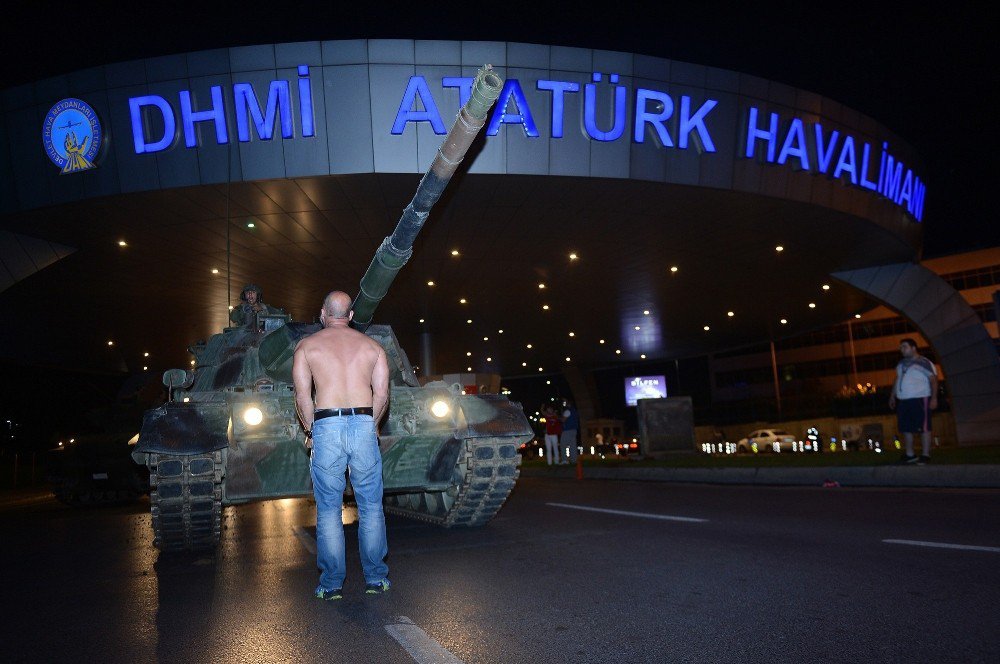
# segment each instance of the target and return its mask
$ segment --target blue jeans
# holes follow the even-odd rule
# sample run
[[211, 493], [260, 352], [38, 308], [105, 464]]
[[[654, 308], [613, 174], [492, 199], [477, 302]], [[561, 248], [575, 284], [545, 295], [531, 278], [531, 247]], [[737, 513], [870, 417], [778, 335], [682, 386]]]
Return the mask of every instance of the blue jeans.
[[387, 578], [388, 568], [384, 561], [387, 554], [386, 530], [382, 502], [383, 494], [382, 463], [374, 421], [371, 415], [349, 415], [325, 418], [314, 422], [311, 473], [317, 509], [317, 554], [321, 588], [328, 590], [341, 589], [345, 576], [345, 545], [342, 515], [342, 500], [346, 486], [345, 469], [350, 468], [350, 478], [358, 508], [359, 520], [359, 548], [366, 584], [376, 584]]

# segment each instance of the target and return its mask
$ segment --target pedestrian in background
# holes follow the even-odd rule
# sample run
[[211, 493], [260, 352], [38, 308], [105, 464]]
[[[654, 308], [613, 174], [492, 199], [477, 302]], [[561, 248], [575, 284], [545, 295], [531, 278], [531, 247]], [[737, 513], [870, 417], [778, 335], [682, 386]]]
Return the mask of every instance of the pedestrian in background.
[[545, 421], [545, 439], [546, 457], [548, 465], [563, 463], [559, 454], [560, 435], [562, 431], [562, 423], [557, 412], [551, 403], [545, 403], [541, 409], [541, 414]]
[[[578, 453], [577, 436], [579, 428], [579, 415], [571, 399], [565, 398], [562, 405], [563, 409], [561, 414], [562, 428], [560, 439], [560, 460], [574, 465], [577, 461]], [[568, 451], [568, 461], [566, 461], [567, 457]]]
[[[897, 375], [888, 404], [897, 411], [898, 429], [904, 439], [905, 451], [901, 463], [922, 465], [930, 461], [932, 435], [931, 428], [931, 411], [937, 407], [938, 380], [936, 367], [931, 361], [918, 352], [916, 342], [911, 338], [903, 338], [900, 343], [900, 350], [902, 357], [896, 368]], [[914, 433], [921, 433], [922, 453], [919, 457], [914, 454]]]

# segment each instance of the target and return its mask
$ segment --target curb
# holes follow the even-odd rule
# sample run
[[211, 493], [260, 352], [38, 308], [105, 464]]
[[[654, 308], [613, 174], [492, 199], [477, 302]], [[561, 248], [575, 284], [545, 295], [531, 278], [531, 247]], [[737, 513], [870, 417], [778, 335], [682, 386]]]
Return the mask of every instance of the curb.
[[[665, 482], [780, 486], [821, 486], [827, 482], [836, 482], [845, 487], [967, 488], [1000, 488], [1000, 465], [895, 466], [882, 465], [878, 466], [784, 468], [675, 468], [661, 467], [607, 468], [583, 467], [584, 479], [656, 481]], [[575, 478], [575, 468], [521, 468], [521, 477], [547, 477], [570, 479]]]

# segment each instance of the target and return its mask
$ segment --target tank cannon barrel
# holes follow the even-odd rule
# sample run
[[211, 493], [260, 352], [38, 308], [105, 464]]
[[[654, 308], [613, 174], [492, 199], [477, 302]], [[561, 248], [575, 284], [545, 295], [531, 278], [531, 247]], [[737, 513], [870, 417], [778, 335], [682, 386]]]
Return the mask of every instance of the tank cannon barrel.
[[442, 144], [430, 167], [424, 175], [411, 202], [404, 210], [392, 234], [384, 239], [360, 282], [360, 291], [354, 300], [352, 326], [363, 331], [370, 325], [376, 308], [387, 292], [397, 273], [410, 258], [414, 241], [434, 206], [484, 124], [492, 106], [503, 88], [503, 79], [488, 64], [479, 70], [474, 80], [470, 97], [460, 110], [455, 122]]

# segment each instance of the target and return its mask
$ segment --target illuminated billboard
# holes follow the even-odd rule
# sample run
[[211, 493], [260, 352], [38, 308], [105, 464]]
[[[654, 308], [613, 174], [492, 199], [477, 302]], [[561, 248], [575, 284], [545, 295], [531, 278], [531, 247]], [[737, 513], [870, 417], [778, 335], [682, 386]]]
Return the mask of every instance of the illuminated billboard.
[[637, 406], [637, 399], [662, 398], [667, 398], [666, 380], [662, 374], [657, 376], [644, 376], [628, 377], [624, 379], [625, 387], [625, 397], [627, 406]]

